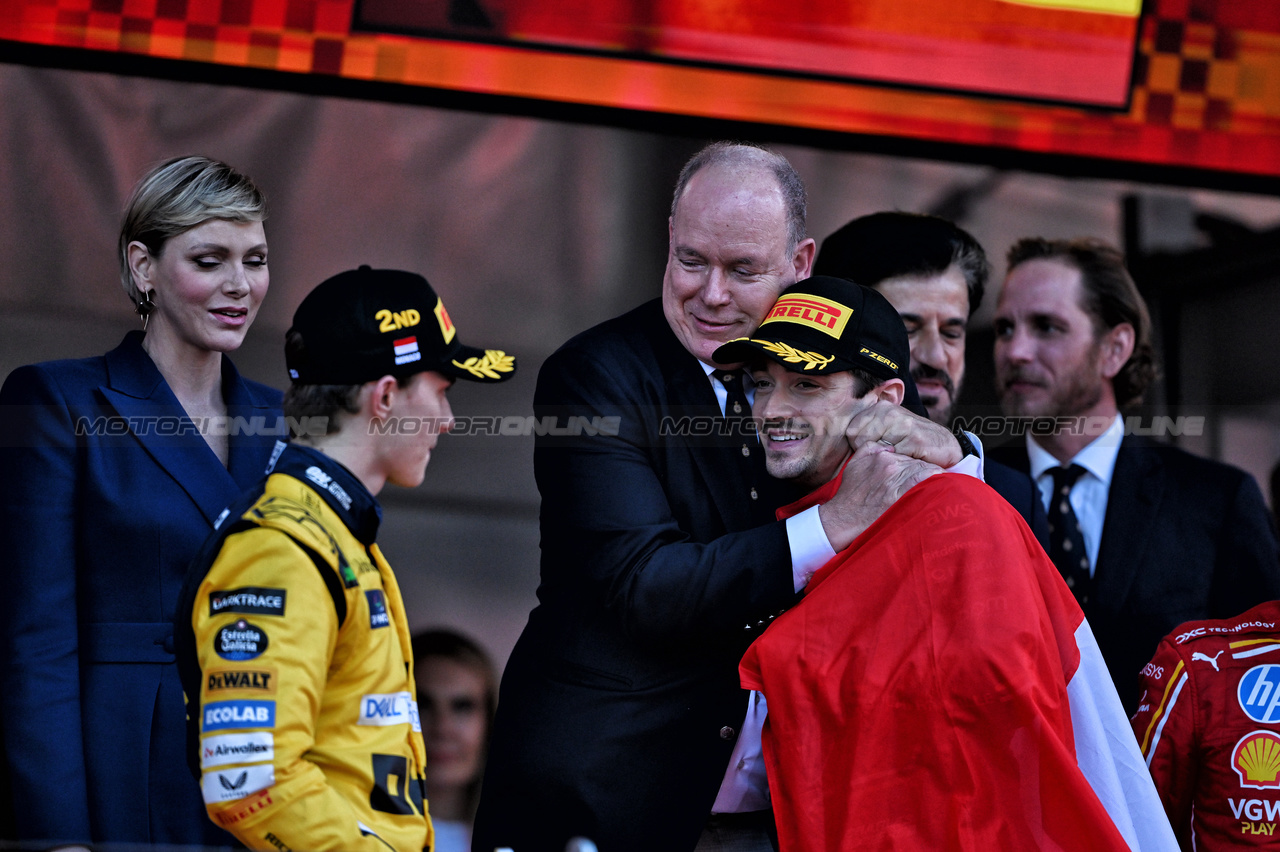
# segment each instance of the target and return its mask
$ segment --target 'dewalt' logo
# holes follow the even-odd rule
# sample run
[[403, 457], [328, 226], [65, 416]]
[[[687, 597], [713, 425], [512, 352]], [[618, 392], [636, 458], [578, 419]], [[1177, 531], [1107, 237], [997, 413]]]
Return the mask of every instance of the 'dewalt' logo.
[[261, 655], [267, 649], [269, 641], [266, 632], [243, 619], [239, 619], [233, 624], [226, 626], [219, 630], [214, 638], [214, 651], [222, 658], [234, 661], [243, 661], [253, 659]]
[[456, 333], [456, 330], [443, 303], [442, 299], [438, 297], [436, 306], [433, 311], [439, 325], [445, 344], [451, 343]]
[[1257, 730], [1248, 734], [1238, 741], [1233, 750], [1230, 764], [1239, 777], [1241, 787], [1261, 789], [1280, 789], [1280, 781], [1276, 780], [1280, 772], [1280, 735], [1266, 730]]
[[276, 693], [276, 671], [272, 669], [259, 670], [245, 669], [217, 669], [206, 672], [206, 693], [225, 691], [241, 690], [272, 694]]
[[849, 319], [853, 313], [850, 308], [834, 301], [807, 295], [791, 294], [780, 297], [761, 325], [766, 325], [771, 322], [787, 322], [799, 324], [818, 330], [836, 339], [840, 338]]

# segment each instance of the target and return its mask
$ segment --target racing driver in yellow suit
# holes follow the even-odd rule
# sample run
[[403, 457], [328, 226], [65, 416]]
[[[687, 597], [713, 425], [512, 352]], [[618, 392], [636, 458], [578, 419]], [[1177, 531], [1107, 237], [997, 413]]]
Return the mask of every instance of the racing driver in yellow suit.
[[298, 424], [293, 443], [279, 445], [265, 480], [226, 511], [189, 571], [178, 612], [176, 642], [188, 713], [188, 762], [200, 784], [209, 817], [253, 850], [291, 850], [422, 850], [435, 845], [422, 784], [425, 754], [418, 717], [407, 619], [395, 576], [374, 542], [381, 515], [375, 496], [384, 484], [419, 485], [436, 438], [453, 424], [446, 393], [456, 378], [495, 382], [514, 374], [515, 360], [501, 351], [462, 347], [443, 304], [423, 277], [410, 273], [361, 267], [326, 280], [303, 299], [287, 337], [285, 358], [294, 382], [285, 397], [285, 413]]

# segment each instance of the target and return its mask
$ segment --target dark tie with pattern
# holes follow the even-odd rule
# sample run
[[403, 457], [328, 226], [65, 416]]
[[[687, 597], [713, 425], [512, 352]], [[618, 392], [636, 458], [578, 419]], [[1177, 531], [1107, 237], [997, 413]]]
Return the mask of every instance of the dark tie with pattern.
[[725, 410], [725, 417], [731, 428], [732, 440], [744, 459], [744, 468], [750, 471], [749, 477], [750, 487], [749, 493], [750, 499], [754, 502], [759, 500], [760, 495], [756, 478], [762, 457], [762, 453], [751, 416], [751, 410], [744, 391], [742, 370], [716, 372], [714, 377], [726, 387], [727, 395]]
[[1054, 481], [1048, 510], [1049, 538], [1049, 556], [1062, 575], [1067, 584], [1082, 607], [1088, 603], [1092, 582], [1090, 577], [1088, 556], [1077, 518], [1068, 499], [1073, 485], [1085, 471], [1083, 467], [1074, 464], [1066, 468], [1056, 467], [1048, 469]]

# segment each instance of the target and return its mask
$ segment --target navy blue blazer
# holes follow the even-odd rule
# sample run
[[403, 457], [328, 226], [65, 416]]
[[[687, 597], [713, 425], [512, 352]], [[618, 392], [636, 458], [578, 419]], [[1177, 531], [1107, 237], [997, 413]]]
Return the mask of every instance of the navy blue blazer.
[[279, 391], [241, 378], [228, 358], [222, 358], [223, 393], [229, 410], [229, 468], [224, 468], [185, 413], [142, 346], [142, 332], [132, 332], [106, 356], [25, 366], [11, 373], [0, 392], [0, 550], [7, 562], [4, 593], [0, 598], [0, 707], [19, 839], [229, 845], [235, 840], [209, 822], [185, 761], [185, 711], [173, 653], [172, 621], [186, 568], [224, 507], [262, 476], [282, 424]]
[[570, 836], [584, 835], [611, 852], [693, 849], [710, 811], [746, 711], [746, 694], [739, 686], [737, 664], [753, 634], [744, 629], [795, 601], [786, 526], [774, 519], [774, 510], [794, 496], [764, 473], [762, 452], [754, 469], [744, 471], [741, 436], [709, 434], [696, 424], [724, 423], [705, 371], [673, 335], [657, 300], [573, 338], [547, 360], [539, 375], [533, 410], [541, 417], [615, 418], [615, 435], [538, 436], [533, 466], [541, 497], [541, 582], [538, 603], [505, 668], [472, 849], [563, 850]]
[[1018, 511], [1041, 545], [1047, 552], [1049, 544], [1049, 535], [1047, 515], [1034, 482], [1026, 470], [1017, 470], [990, 457], [989, 452], [984, 459], [984, 481], [1014, 508]]
[[[1233, 617], [1260, 603], [1280, 598], [1280, 554], [1266, 504], [1253, 477], [1239, 469], [1134, 435], [1122, 440], [1109, 493], [1096, 567], [1094, 589], [1084, 609], [1127, 713], [1133, 715], [1139, 702], [1139, 672], [1152, 657], [1161, 638], [1186, 621]], [[1024, 443], [999, 451], [1002, 459], [1022, 471], [1030, 470]]]

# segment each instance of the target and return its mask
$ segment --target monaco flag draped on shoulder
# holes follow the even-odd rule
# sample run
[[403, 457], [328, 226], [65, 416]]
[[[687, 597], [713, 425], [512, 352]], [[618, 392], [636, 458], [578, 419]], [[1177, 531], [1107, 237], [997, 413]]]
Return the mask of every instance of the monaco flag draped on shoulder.
[[[763, 691], [769, 707], [762, 738], [782, 852], [845, 850], [1174, 850], [1176, 843], [1087, 622], [1059, 575], [1017, 513], [987, 486], [972, 477], [950, 474], [931, 477], [908, 492], [857, 540], [814, 575], [800, 604], [779, 618], [748, 650], [741, 664], [742, 686]], [[779, 514], [793, 514], [834, 495], [840, 478]]]

